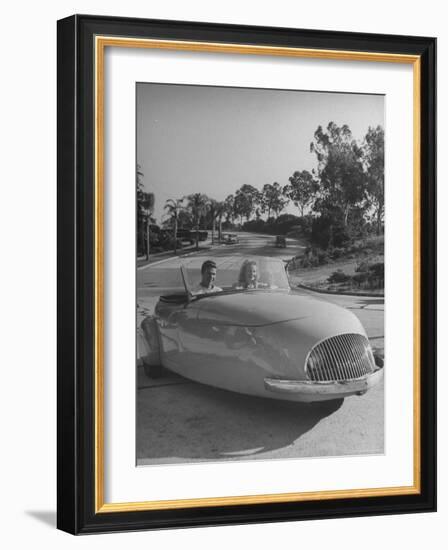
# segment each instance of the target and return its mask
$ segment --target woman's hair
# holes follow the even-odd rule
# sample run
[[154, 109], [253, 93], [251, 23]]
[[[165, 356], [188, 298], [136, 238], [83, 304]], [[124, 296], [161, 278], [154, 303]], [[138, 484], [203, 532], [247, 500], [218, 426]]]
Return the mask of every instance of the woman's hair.
[[[243, 284], [241, 285], [247, 284], [247, 276], [248, 270], [251, 266], [255, 265], [257, 268], [257, 265], [256, 261], [252, 260], [245, 260], [242, 265], [239, 274], [238, 280], [239, 284]], [[258, 281], [259, 276], [258, 273], [258, 269], [257, 269], [257, 273], [256, 280]]]

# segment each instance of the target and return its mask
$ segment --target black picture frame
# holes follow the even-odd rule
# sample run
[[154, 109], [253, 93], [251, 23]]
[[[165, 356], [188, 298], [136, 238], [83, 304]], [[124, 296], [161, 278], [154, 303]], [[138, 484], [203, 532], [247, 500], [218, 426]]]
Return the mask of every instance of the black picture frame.
[[[436, 38], [261, 27], [79, 15], [58, 21], [58, 170], [58, 383], [57, 416], [58, 422], [57, 527], [72, 534], [268, 522], [436, 511], [436, 235]], [[421, 436], [419, 441], [420, 479], [419, 493], [329, 499], [146, 510], [142, 509], [98, 512], [96, 505], [95, 428], [95, 253], [95, 68], [94, 41], [98, 35], [165, 40], [205, 42], [352, 52], [365, 52], [417, 56], [420, 61], [420, 239], [420, 365], [420, 416]]]

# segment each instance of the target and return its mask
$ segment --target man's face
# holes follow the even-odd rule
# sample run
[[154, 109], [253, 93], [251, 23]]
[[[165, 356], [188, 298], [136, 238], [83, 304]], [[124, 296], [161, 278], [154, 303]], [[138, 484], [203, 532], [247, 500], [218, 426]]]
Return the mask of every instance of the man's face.
[[211, 286], [212, 286], [216, 278], [216, 273], [217, 271], [215, 267], [212, 267], [208, 266], [208, 268], [207, 266], [202, 274], [202, 278], [201, 285], [207, 288]]

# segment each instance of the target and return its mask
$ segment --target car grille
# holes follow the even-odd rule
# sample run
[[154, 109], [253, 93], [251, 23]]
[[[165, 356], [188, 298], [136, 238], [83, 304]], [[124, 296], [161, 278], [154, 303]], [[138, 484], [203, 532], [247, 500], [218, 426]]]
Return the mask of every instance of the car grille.
[[305, 368], [308, 379], [312, 381], [336, 381], [351, 380], [359, 378], [373, 372], [375, 366], [374, 357], [369, 343], [366, 337], [359, 334], [342, 334], [324, 340], [315, 346], [309, 354], [306, 363]]

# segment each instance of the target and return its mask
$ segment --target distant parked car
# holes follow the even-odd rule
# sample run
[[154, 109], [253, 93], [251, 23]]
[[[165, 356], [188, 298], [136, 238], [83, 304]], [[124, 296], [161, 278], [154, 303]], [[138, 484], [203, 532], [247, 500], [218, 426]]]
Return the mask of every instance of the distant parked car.
[[275, 241], [275, 246], [278, 247], [286, 248], [287, 245], [285, 236], [279, 235], [277, 235]]
[[224, 234], [222, 240], [225, 244], [237, 244], [239, 241], [238, 235], [237, 234], [233, 234], [229, 233], [228, 234]]

